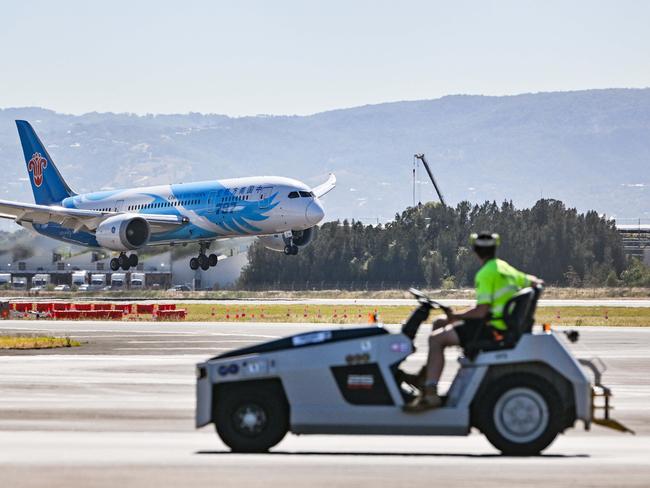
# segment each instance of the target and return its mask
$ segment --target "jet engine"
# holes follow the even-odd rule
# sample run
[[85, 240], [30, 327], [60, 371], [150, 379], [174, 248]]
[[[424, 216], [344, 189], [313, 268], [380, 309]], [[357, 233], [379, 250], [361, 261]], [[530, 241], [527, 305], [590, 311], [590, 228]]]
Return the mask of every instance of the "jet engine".
[[[272, 235], [259, 237], [262, 245], [268, 249], [281, 252], [285, 250], [286, 244], [282, 234], [276, 234]], [[303, 247], [310, 243], [315, 234], [314, 227], [303, 230], [296, 230], [292, 231], [293, 238], [292, 239], [294, 246]]]
[[123, 214], [110, 217], [100, 223], [96, 230], [96, 239], [101, 247], [115, 251], [123, 251], [134, 250], [146, 245], [150, 237], [150, 230], [149, 223], [140, 216], [132, 214]]

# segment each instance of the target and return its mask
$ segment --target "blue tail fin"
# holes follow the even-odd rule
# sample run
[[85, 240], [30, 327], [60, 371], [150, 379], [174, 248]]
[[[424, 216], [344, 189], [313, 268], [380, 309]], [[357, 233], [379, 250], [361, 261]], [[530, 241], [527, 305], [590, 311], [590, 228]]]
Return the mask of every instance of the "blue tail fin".
[[57, 204], [67, 197], [75, 195], [71, 190], [62, 177], [41, 141], [30, 124], [26, 121], [16, 119], [16, 123], [20, 138], [36, 204], [48, 205]]

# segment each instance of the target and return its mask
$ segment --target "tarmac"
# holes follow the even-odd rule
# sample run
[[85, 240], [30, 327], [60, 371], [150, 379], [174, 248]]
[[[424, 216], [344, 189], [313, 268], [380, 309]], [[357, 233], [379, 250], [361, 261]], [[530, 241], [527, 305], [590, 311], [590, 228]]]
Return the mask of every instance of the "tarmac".
[[[288, 436], [269, 454], [231, 454], [210, 427], [194, 430], [194, 405], [195, 363], [226, 350], [303, 331], [331, 327], [313, 324], [89, 322], [41, 321], [2, 321], [0, 332], [66, 335], [85, 343], [82, 347], [39, 351], [5, 351], [0, 357], [0, 467], [2, 486], [13, 487], [247, 486], [323, 486], [430, 486], [435, 485], [526, 486], [649, 486], [650, 469], [650, 328], [580, 327], [581, 341], [570, 346], [579, 357], [601, 357], [609, 367], [603, 381], [614, 390], [614, 417], [636, 431], [637, 435], [622, 434], [596, 426], [586, 433], [580, 424], [560, 437], [541, 457], [504, 458], [477, 431], [468, 437], [436, 437]], [[424, 361], [426, 333], [423, 329], [418, 337], [418, 351], [409, 360], [408, 369], [415, 369]], [[457, 351], [450, 350], [441, 389], [445, 388], [453, 376]]]

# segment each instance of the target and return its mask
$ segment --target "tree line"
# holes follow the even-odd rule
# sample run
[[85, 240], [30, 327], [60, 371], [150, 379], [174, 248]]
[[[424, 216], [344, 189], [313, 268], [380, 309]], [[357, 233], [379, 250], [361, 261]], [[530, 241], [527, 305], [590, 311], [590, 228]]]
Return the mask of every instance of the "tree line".
[[627, 262], [615, 223], [593, 211], [580, 213], [557, 200], [541, 199], [532, 208], [518, 209], [510, 202], [486, 202], [478, 206], [465, 201], [453, 207], [432, 203], [408, 208], [385, 225], [365, 225], [360, 222], [339, 221], [325, 223], [319, 229], [313, 242], [302, 248], [297, 256], [288, 256], [266, 249], [258, 241], [249, 249], [249, 263], [242, 273], [239, 284], [243, 288], [274, 284], [283, 287], [294, 283], [343, 282], [374, 285], [384, 282], [448, 288], [471, 286], [479, 264], [470, 247], [469, 234], [486, 230], [497, 232], [502, 236], [498, 255], [520, 269], [543, 278], [549, 284], [575, 286], [599, 286], [625, 283], [634, 286], [650, 286], [650, 274], [644, 264]]

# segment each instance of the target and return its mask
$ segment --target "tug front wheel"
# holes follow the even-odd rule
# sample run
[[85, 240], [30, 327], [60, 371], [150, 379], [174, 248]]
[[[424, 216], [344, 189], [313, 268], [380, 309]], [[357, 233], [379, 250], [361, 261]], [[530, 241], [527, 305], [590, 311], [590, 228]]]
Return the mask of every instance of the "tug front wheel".
[[539, 376], [531, 374], [513, 374], [498, 379], [490, 384], [474, 410], [479, 429], [485, 434], [490, 443], [504, 454], [512, 456], [526, 456], [537, 455], [551, 444], [562, 428], [563, 411], [560, 397], [554, 387], [547, 381]]
[[252, 384], [250, 385], [228, 385], [224, 391], [218, 392], [214, 415], [214, 421], [217, 432], [223, 442], [235, 452], [265, 452], [283, 439], [289, 428], [289, 412], [285, 397], [279, 386], [273, 384], [269, 385]]

